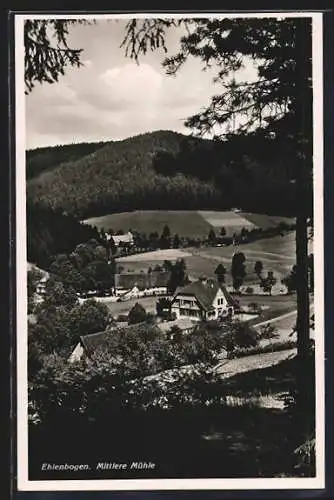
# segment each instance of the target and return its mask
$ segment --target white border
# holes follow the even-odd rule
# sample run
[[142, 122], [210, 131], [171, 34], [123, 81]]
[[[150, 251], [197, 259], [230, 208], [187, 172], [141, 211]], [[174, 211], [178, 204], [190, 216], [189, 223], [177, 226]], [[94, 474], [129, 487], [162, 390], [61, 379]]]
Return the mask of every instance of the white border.
[[[284, 13], [270, 12], [266, 13], [209, 13], [165, 14], [153, 13], [68, 15], [22, 14], [15, 15], [15, 70], [16, 92], [16, 252], [17, 286], [17, 472], [17, 485], [19, 491], [93, 491], [170, 490], [199, 490], [306, 489], [321, 489], [325, 487], [325, 447], [324, 368], [324, 270], [323, 245], [323, 82], [322, 39], [322, 12], [296, 12]], [[25, 19], [65, 18], [70, 19], [128, 19], [133, 17], [140, 18], [154, 17], [175, 18], [194, 17], [240, 18], [289, 17], [312, 17], [313, 87], [313, 110], [314, 124], [313, 129], [314, 151], [314, 227], [315, 289], [314, 295], [316, 326], [316, 468], [317, 474], [315, 478], [282, 478], [264, 479], [260, 478], [244, 479], [158, 479], [98, 480], [60, 480], [28, 481], [28, 422], [27, 343], [27, 293], [26, 213], [25, 136], [24, 53], [23, 25]]]

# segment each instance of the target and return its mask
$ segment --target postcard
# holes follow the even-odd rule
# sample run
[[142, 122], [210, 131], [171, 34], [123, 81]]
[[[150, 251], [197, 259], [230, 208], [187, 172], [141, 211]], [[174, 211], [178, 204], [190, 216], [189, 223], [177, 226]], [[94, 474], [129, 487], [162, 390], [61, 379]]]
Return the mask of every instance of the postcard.
[[16, 249], [17, 479], [19, 491], [112, 490], [187, 490], [320, 489], [324, 487], [324, 292], [323, 259], [323, 106], [322, 13], [314, 12], [192, 13], [182, 14], [15, 14], [15, 123]]

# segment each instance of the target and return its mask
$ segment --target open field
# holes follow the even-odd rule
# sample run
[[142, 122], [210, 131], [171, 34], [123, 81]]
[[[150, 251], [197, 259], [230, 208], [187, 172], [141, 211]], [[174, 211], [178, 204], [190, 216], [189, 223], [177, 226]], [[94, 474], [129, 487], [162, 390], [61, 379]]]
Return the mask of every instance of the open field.
[[234, 231], [240, 231], [242, 227], [249, 229], [253, 229], [260, 226], [258, 226], [247, 219], [243, 217], [242, 213], [236, 213], [232, 211], [221, 212], [213, 211], [199, 211], [198, 213], [215, 229], [219, 230], [224, 226], [227, 232], [227, 234], [232, 233], [232, 235]]
[[288, 311], [290, 307], [296, 310], [297, 304], [296, 295], [280, 295], [274, 296], [264, 295], [258, 296], [260, 295], [243, 295], [241, 296], [233, 296], [239, 301], [241, 306], [245, 306], [255, 302], [263, 306], [274, 307], [276, 311], [278, 309], [284, 312]]
[[[234, 246], [225, 246], [223, 247], [210, 247], [162, 250], [118, 258], [117, 262], [127, 270], [138, 271], [136, 272], [145, 271], [154, 264], [162, 264], [164, 260], [169, 260], [174, 261], [178, 258], [184, 258], [187, 266], [187, 271], [190, 279], [196, 279], [203, 274], [207, 276], [214, 276], [214, 271], [219, 263], [223, 263], [227, 270], [226, 277], [227, 284], [231, 284], [231, 275], [230, 270], [233, 253], [237, 250]], [[291, 232], [283, 236], [262, 239], [248, 244], [240, 245], [238, 249], [246, 255], [246, 276], [245, 283], [255, 284], [259, 281], [254, 272], [254, 265], [257, 260], [261, 260], [263, 264], [263, 272], [272, 271], [279, 282], [291, 269], [295, 262], [295, 233]]]
[[186, 250], [178, 249], [162, 249], [164, 250], [159, 250], [142, 253], [121, 257], [117, 259], [118, 262], [127, 263], [127, 262], [136, 263], [145, 263], [147, 262], [162, 263], [166, 260], [175, 261], [180, 258], [191, 257], [192, 253]]
[[284, 222], [290, 224], [295, 222], [295, 218], [291, 218], [278, 216], [269, 216], [265, 214], [259, 214], [244, 212], [242, 212], [242, 216], [251, 223], [258, 227], [261, 227], [262, 229], [266, 229], [277, 226], [280, 222]]
[[144, 233], [148, 235], [152, 232], [157, 231], [160, 235], [165, 225], [168, 225], [172, 234], [178, 234], [183, 237], [200, 238], [207, 236], [211, 228], [210, 224], [196, 211], [137, 211], [112, 214], [100, 217], [89, 219], [83, 222], [106, 230], [111, 229], [115, 231], [120, 230], [127, 231], [131, 229]]
[[115, 231], [122, 230], [126, 232], [130, 229], [145, 233], [148, 235], [152, 232], [156, 231], [160, 234], [167, 223], [173, 235], [177, 233], [180, 237], [202, 238], [206, 237], [212, 227], [217, 233], [224, 226], [228, 235], [232, 235], [235, 232], [239, 232], [242, 227], [250, 229], [258, 227], [265, 229], [276, 226], [281, 220], [290, 223], [295, 220], [276, 216], [270, 216], [262, 214], [235, 213], [231, 211], [181, 211], [155, 210], [157, 211], [138, 211], [118, 213], [97, 217], [87, 219], [83, 222], [104, 230], [112, 229]]

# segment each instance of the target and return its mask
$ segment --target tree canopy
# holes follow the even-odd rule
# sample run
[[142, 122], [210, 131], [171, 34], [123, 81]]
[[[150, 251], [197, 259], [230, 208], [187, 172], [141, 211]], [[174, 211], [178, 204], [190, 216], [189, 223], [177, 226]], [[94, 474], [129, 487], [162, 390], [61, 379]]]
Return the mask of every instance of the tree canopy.
[[29, 93], [34, 87], [36, 82], [43, 83], [53, 83], [58, 81], [60, 76], [64, 74], [66, 68], [70, 66], [75, 66], [80, 67], [82, 64], [80, 57], [83, 49], [76, 49], [68, 47], [68, 40], [69, 28], [73, 25], [79, 23], [88, 23], [84, 20], [54, 19], [30, 19], [25, 21], [24, 30], [25, 56], [25, 75], [26, 93]]
[[[132, 19], [127, 23], [126, 35], [123, 41], [127, 54], [136, 61], [149, 50], [155, 50], [161, 47], [167, 49], [164, 43], [166, 30], [176, 26], [184, 28], [184, 35], [180, 38], [181, 46], [178, 53], [165, 58], [163, 65], [168, 75], [175, 75], [190, 57], [200, 58], [204, 68], [216, 68], [215, 83], [219, 85], [220, 92], [212, 97], [210, 105], [202, 111], [187, 119], [186, 125], [202, 134], [209, 132], [217, 137], [232, 133], [238, 134], [259, 129], [266, 134], [271, 134], [291, 140], [290, 147], [294, 144], [293, 133], [300, 134], [300, 117], [296, 117], [299, 88], [297, 84], [296, 41], [298, 25], [296, 18], [248, 18], [214, 18], [168, 20], [164, 19]], [[253, 64], [258, 75], [254, 81], [237, 81], [235, 77], [236, 72], [245, 67], [245, 64]], [[305, 61], [306, 65], [304, 69], [311, 89], [311, 50], [310, 37], [304, 40]], [[304, 19], [309, 33], [311, 32], [311, 21]]]

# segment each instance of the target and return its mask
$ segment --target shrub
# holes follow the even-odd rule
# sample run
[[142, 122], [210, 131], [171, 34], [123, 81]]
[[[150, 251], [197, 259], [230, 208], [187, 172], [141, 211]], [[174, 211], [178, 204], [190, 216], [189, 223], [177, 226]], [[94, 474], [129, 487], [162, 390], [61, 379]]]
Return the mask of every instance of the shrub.
[[260, 354], [271, 352], [277, 352], [289, 349], [296, 347], [297, 343], [296, 341], [288, 340], [289, 341], [284, 341], [273, 344], [269, 344], [264, 346], [259, 345], [259, 346], [250, 347], [246, 348], [236, 348], [232, 351], [227, 354], [228, 359], [239, 358], [251, 355]]
[[236, 349], [241, 348], [246, 348], [255, 347], [257, 344], [257, 334], [256, 330], [249, 326], [246, 322], [236, 321], [233, 324], [229, 325], [229, 332], [224, 335], [224, 345], [225, 349], [229, 352], [235, 352]]
[[249, 286], [245, 289], [245, 293], [249, 294], [253, 294], [254, 293], [254, 289], [253, 287], [249, 287]]
[[300, 446], [294, 450], [294, 455], [296, 456], [297, 462], [295, 467], [299, 472], [303, 476], [307, 475], [308, 476], [313, 476], [315, 473], [315, 444], [316, 446], [315, 438], [312, 437], [306, 441]]
[[260, 327], [260, 331], [258, 337], [259, 340], [273, 340], [271, 339], [276, 338], [280, 335], [277, 332], [277, 328], [273, 325], [268, 323]]
[[136, 324], [144, 322], [147, 318], [147, 314], [145, 309], [144, 308], [140, 303], [136, 303], [130, 311], [128, 317], [128, 323], [131, 324]]

